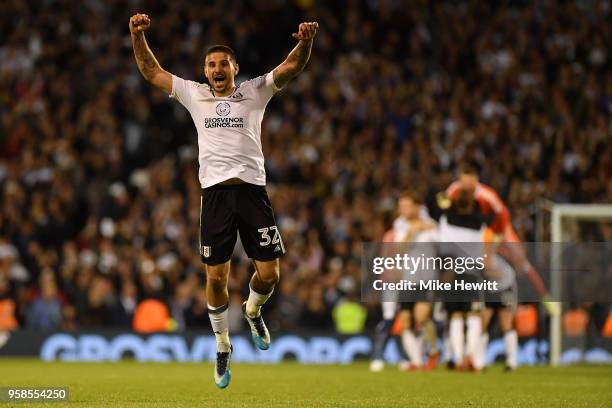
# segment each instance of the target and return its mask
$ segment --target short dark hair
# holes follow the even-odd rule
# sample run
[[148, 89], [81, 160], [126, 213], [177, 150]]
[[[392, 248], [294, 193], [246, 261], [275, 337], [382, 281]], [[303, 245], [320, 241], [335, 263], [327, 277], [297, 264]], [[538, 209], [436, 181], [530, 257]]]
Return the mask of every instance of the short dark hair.
[[406, 198], [411, 199], [414, 203], [418, 204], [422, 204], [424, 203], [424, 199], [423, 195], [420, 190], [413, 189], [409, 189], [401, 192], [399, 198]]
[[479, 173], [477, 168], [474, 164], [467, 162], [460, 164], [458, 171], [459, 174], [463, 174], [470, 175], [478, 177]]
[[225, 53], [229, 55], [231, 60], [235, 63], [237, 62], [236, 55], [233, 49], [227, 46], [223, 45], [213, 45], [207, 49], [205, 56], [205, 58], [212, 53], [219, 52]]
[[465, 190], [461, 189], [457, 191], [457, 195], [455, 196], [453, 201], [456, 207], [461, 210], [469, 210], [474, 202], [474, 195], [473, 191]]

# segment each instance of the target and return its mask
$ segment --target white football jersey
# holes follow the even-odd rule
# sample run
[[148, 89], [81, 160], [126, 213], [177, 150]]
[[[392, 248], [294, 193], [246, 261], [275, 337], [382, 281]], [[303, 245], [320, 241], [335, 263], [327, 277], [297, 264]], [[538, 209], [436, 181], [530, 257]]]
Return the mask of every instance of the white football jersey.
[[274, 83], [272, 71], [265, 75], [241, 83], [232, 94], [226, 97], [216, 97], [209, 85], [183, 79], [173, 75], [172, 80], [172, 92], [169, 96], [180, 102], [189, 112], [197, 129], [198, 139], [199, 180], [202, 188], [209, 187], [231, 178], [237, 178], [256, 185], [266, 185], [266, 178], [261, 139], [261, 125], [266, 105], [278, 89]]
[[[479, 230], [467, 227], [451, 224], [448, 221], [448, 216], [445, 214], [440, 217], [438, 224], [438, 238], [440, 242], [453, 244], [443, 246], [444, 256], [466, 257], [470, 257], [475, 259], [484, 255], [484, 248], [483, 237], [486, 227], [483, 223]], [[462, 245], [459, 243], [467, 243]]]

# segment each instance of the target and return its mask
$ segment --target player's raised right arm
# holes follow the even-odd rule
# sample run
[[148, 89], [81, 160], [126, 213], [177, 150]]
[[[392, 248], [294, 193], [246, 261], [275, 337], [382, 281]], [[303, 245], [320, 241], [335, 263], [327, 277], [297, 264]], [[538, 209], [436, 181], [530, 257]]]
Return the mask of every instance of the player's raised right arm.
[[172, 75], [161, 67], [159, 63], [148, 46], [145, 38], [144, 31], [148, 29], [151, 22], [149, 17], [145, 14], [135, 14], [130, 18], [129, 25], [134, 53], [139, 70], [145, 79], [153, 85], [167, 93], [171, 93], [172, 89]]

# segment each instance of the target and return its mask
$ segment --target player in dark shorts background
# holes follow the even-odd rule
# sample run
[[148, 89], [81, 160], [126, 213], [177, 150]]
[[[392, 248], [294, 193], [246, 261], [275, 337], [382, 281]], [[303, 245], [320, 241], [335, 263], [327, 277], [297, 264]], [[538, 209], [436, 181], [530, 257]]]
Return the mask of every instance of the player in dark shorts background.
[[[483, 242], [485, 229], [491, 224], [492, 218], [474, 198], [472, 191], [460, 190], [452, 200], [444, 192], [438, 193], [435, 197], [428, 201], [428, 210], [433, 219], [438, 220], [438, 232], [440, 241], [450, 243], [467, 243], [462, 247], [469, 252], [479, 248], [477, 244]], [[452, 359], [448, 360], [449, 368], [459, 367], [463, 368], [472, 367], [474, 363], [474, 358], [479, 346], [482, 332], [482, 323], [480, 315], [484, 294], [472, 291], [464, 291], [454, 290], [443, 292], [442, 297], [448, 316], [448, 329]], [[450, 271], [441, 274], [441, 280], [454, 281], [475, 282], [483, 278], [476, 270], [468, 270], [461, 273]], [[458, 256], [444, 251], [453, 250], [453, 246], [441, 245], [440, 252], [441, 257]], [[481, 251], [469, 255], [473, 258], [484, 255], [484, 245]]]

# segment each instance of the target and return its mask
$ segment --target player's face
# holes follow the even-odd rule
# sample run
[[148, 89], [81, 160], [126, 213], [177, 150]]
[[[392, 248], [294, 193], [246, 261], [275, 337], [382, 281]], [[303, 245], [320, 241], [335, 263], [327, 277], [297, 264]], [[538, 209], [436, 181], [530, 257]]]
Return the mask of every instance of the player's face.
[[460, 186], [459, 185], [460, 190], [473, 193], [476, 189], [478, 182], [479, 181], [477, 176], [472, 174], [460, 174], [458, 179]]
[[407, 197], [403, 197], [399, 199], [398, 205], [398, 209], [399, 215], [405, 218], [410, 220], [415, 219], [419, 217], [420, 207], [417, 203], [414, 202], [411, 198]]
[[213, 52], [206, 57], [205, 64], [205, 75], [216, 94], [222, 94], [233, 91], [234, 81], [235, 76], [238, 72], [238, 66], [227, 53], [221, 52]]

